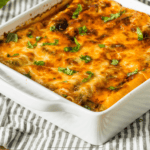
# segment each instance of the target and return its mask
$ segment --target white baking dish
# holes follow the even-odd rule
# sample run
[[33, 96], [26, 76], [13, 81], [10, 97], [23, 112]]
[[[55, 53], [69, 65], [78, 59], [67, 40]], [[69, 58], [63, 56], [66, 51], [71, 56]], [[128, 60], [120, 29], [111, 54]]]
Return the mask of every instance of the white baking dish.
[[[58, 95], [26, 77], [15, 71], [0, 63], [0, 92], [8, 97], [32, 111], [63, 129], [94, 145], [98, 145], [102, 144], [114, 136], [137, 118], [150, 109], [150, 80], [148, 80], [144, 83], [135, 89], [111, 107], [105, 111], [101, 112], [93, 112], [79, 106], [69, 101]], [[18, 25], [20, 25], [31, 18], [49, 9], [54, 5], [62, 1], [60, 0], [48, 0], [38, 5], [8, 22], [4, 25], [0, 27], [0, 36], [5, 32], [11, 31], [15, 30]], [[150, 7], [141, 3], [136, 1], [126, 0], [116, 0], [124, 6], [130, 8], [131, 8], [150, 14]]]

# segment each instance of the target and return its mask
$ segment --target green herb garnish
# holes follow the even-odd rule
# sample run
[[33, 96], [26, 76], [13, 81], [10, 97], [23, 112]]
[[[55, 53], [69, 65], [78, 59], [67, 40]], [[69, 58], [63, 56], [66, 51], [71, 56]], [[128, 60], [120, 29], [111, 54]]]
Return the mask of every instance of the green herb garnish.
[[11, 1], [9, 0], [2, 0], [0, 3], [0, 8], [1, 8], [6, 5], [8, 1]]
[[68, 68], [63, 68], [59, 67], [58, 70], [60, 72], [62, 72], [68, 75], [72, 75], [77, 72], [73, 70], [72, 70], [67, 67]]
[[36, 43], [32, 45], [30, 41], [28, 41], [28, 48], [32, 49], [37, 46], [37, 42], [41, 40], [40, 39], [43, 37], [37, 36], [36, 39]]
[[42, 46], [49, 45], [53, 46], [58, 45], [59, 41], [58, 38], [57, 40], [56, 38], [54, 43], [43, 43]]
[[65, 47], [64, 50], [66, 52], [78, 52], [81, 46], [78, 42], [76, 38], [74, 38], [74, 40], [77, 46], [75, 47]]
[[43, 61], [35, 61], [34, 64], [35, 65], [41, 66], [45, 65], [45, 62]]
[[8, 33], [6, 43], [7, 43], [11, 42], [9, 41], [18, 42], [18, 35], [14, 33]]
[[56, 30], [56, 26], [51, 26], [50, 29], [50, 31], [55, 31]]
[[116, 90], [118, 88], [116, 87], [111, 86], [107, 89], [112, 90]]
[[145, 71], [147, 69], [145, 68], [141, 71]]
[[129, 77], [138, 73], [138, 69], [135, 70], [135, 71], [127, 74], [128, 78]]
[[12, 56], [13, 57], [18, 56], [20, 54], [17, 53]]
[[76, 38], [74, 38], [75, 43], [76, 45], [80, 45]]
[[38, 36], [36, 38], [36, 42], [39, 42], [40, 41], [42, 37]]
[[86, 55], [86, 56], [81, 55], [80, 58], [82, 60], [86, 62], [84, 63], [87, 63], [91, 61], [92, 60], [90, 56]]
[[78, 4], [78, 6], [74, 13], [73, 14], [72, 18], [75, 19], [77, 18], [80, 12], [82, 12], [82, 5], [80, 4]]
[[103, 44], [98, 44], [100, 48], [105, 48], [105, 45]]
[[102, 17], [102, 21], [103, 19], [105, 23], [112, 20], [119, 18], [121, 15], [125, 13], [125, 9], [124, 11], [121, 12], [121, 11], [115, 14], [111, 14], [110, 17]]
[[89, 110], [91, 110], [91, 108], [89, 106], [85, 105], [84, 107]]
[[115, 59], [113, 59], [111, 65], [116, 65], [114, 66], [118, 65], [119, 61]]
[[35, 47], [30, 43], [32, 42], [28, 41], [28, 48], [33, 49]]
[[32, 45], [35, 47], [37, 46], [37, 41], [35, 44]]
[[30, 38], [33, 38], [33, 36], [31, 35], [27, 36]]
[[86, 82], [91, 79], [94, 74], [95, 73], [93, 73], [90, 71], [85, 72], [90, 75], [88, 77], [83, 79], [82, 82]]
[[62, 82], [67, 83], [69, 81], [64, 81]]
[[84, 27], [80, 27], [79, 30], [79, 34], [82, 35], [86, 35], [87, 30], [88, 31], [86, 26], [82, 26]]
[[29, 38], [33, 38], [32, 33], [30, 32], [28, 32], [27, 35]]
[[63, 97], [67, 98], [66, 97], [69, 95], [64, 94], [63, 93]]
[[11, 56], [9, 55], [11, 54], [7, 54], [7, 57], [14, 57], [19, 55], [19, 53], [17, 53]]
[[24, 74], [25, 76], [31, 79], [30, 71], [29, 70], [28, 74]]
[[138, 40], [140, 41], [143, 40], [143, 34], [139, 27], [137, 27]]

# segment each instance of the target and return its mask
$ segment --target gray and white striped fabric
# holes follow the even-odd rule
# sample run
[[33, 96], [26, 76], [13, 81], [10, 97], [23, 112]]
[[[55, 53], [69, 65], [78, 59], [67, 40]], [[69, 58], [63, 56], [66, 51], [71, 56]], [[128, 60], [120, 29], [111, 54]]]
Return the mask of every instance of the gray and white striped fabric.
[[[0, 145], [13, 150], [72, 150], [150, 150], [150, 111], [145, 114], [140, 118], [130, 125], [108, 142], [101, 146], [94, 146], [89, 144], [65, 131], [49, 122], [45, 120], [19, 105], [14, 102], [6, 97], [0, 93]], [[7, 6], [3, 7], [0, 11], [0, 24], [3, 24], [10, 19], [23, 12], [35, 5], [43, 1], [44, 0], [11, 0]], [[140, 1], [150, 5], [150, 2], [146, 0], [142, 0]]]

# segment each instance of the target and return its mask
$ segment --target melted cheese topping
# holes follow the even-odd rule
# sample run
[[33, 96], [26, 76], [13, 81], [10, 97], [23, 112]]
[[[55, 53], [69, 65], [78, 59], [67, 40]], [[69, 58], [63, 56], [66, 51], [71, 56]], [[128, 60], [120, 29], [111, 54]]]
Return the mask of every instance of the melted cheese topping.
[[[90, 109], [94, 111], [101, 111], [107, 109], [132, 90], [145, 81], [150, 78], [150, 17], [146, 14], [123, 7], [114, 1], [110, 0], [73, 0], [65, 10], [61, 11], [56, 15], [35, 23], [16, 32], [19, 38], [18, 42], [13, 42], [5, 43], [6, 38], [0, 44], [0, 62], [5, 64], [23, 74], [27, 74], [30, 73], [32, 79], [53, 91], [65, 97], [69, 100]], [[81, 46], [78, 52], [65, 52], [64, 47], [75, 47], [74, 36]], [[119, 17], [105, 23], [102, 19], [103, 16], [108, 17], [112, 14], [114, 14], [125, 10], [125, 12]], [[68, 68], [77, 72], [72, 75], [68, 75], [58, 71], [58, 67]], [[72, 16], [79, 4], [81, 4], [82, 10], [77, 17], [73, 20]], [[138, 41], [138, 36], [136, 30], [138, 26], [143, 33], [144, 37], [143, 41]], [[36, 43], [36, 36], [42, 37], [41, 39], [34, 48], [28, 48], [28, 40], [32, 45]], [[84, 36], [79, 34], [79, 27], [87, 26], [87, 32]], [[88, 55], [93, 59], [87, 63], [79, 58], [83, 55], [84, 56]], [[83, 82], [83, 78], [88, 78], [89, 74], [85, 72], [90, 71], [94, 74], [87, 82]], [[56, 38], [59, 42], [58, 45], [50, 45], [40, 46], [44, 43], [54, 43]], [[44, 61], [46, 65], [40, 66], [34, 64], [35, 61]], [[113, 59], [120, 61], [117, 65], [111, 65]], [[138, 72], [128, 77], [127, 74], [133, 72], [138, 69]], [[51, 31], [49, 27], [56, 26], [57, 30]], [[18, 56], [11, 57], [7, 57], [7, 53], [12, 56], [18, 52]], [[27, 36], [30, 31], [32, 33], [33, 39]], [[105, 44], [105, 48], [100, 48], [98, 44]], [[113, 89], [109, 87], [115, 87]]]

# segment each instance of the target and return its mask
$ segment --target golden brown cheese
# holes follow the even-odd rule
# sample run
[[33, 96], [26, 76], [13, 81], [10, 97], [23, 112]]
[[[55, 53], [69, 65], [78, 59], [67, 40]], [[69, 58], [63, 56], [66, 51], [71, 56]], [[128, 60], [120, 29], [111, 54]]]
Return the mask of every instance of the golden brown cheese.
[[[18, 42], [12, 42], [6, 43], [6, 37], [0, 44], [0, 62], [1, 62], [16, 70], [24, 75], [30, 73], [31, 79], [32, 79], [53, 91], [65, 97], [69, 100], [94, 111], [103, 111], [111, 106], [128, 93], [145, 81], [150, 78], [150, 17], [146, 14], [123, 7], [114, 1], [110, 0], [73, 0], [67, 8], [52, 17], [48, 17], [41, 21], [35, 23], [16, 32], [19, 38]], [[64, 51], [64, 47], [75, 47], [74, 36], [80, 45], [81, 45], [79, 51], [75, 52], [68, 52]], [[110, 17], [111, 14], [115, 14], [119, 12], [124, 12], [121, 16], [107, 22], [103, 21], [102, 17]], [[58, 71], [58, 67], [67, 68], [76, 71], [72, 75], [68, 75], [62, 72]], [[71, 18], [78, 7], [78, 3], [82, 5], [82, 10], [76, 18]], [[138, 40], [137, 27], [139, 27], [143, 33], [144, 39], [141, 41]], [[87, 30], [86, 34], [82, 35], [79, 34], [79, 28], [85, 26], [86, 26]], [[87, 55], [91, 57], [91, 61], [87, 63], [80, 58], [82, 55], [85, 56]], [[32, 45], [36, 43], [36, 37], [40, 37], [42, 37], [33, 48], [28, 48], [28, 40]], [[90, 76], [85, 72], [90, 71], [93, 73], [87, 82], [83, 82], [83, 79], [87, 78]], [[43, 43], [54, 43], [57, 39], [59, 42], [55, 45], [48, 45], [42, 46]], [[36, 65], [34, 61], [42, 61], [46, 63], [41, 66]], [[112, 65], [112, 60], [118, 60], [118, 65]], [[50, 27], [56, 26], [56, 30], [50, 32]], [[99, 44], [103, 44], [106, 46], [100, 49]], [[136, 72], [129, 76], [127, 74], [132, 72]], [[27, 36], [30, 33], [33, 37], [31, 38]], [[19, 55], [13, 57], [14, 53]], [[12, 57], [8, 57], [8, 53]]]

